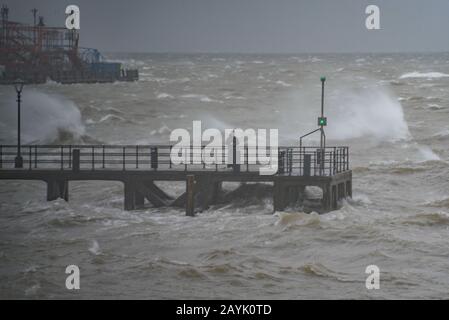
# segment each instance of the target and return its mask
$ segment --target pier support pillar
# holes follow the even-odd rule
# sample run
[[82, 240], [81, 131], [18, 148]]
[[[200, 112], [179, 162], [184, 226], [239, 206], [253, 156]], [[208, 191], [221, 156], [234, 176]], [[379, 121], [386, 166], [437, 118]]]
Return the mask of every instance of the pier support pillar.
[[212, 181], [211, 176], [207, 176], [199, 179], [196, 179], [195, 184], [195, 202], [197, 203], [196, 207], [201, 211], [206, 210], [213, 204], [217, 202], [219, 198], [221, 189], [221, 182]]
[[344, 198], [345, 197], [344, 184], [345, 183], [340, 183], [336, 185], [337, 191], [337, 199], [338, 201]]
[[[215, 204], [219, 201], [222, 190], [222, 181], [210, 181], [210, 178], [205, 177], [198, 179], [194, 179], [194, 203], [195, 209], [198, 209], [199, 211], [206, 210], [210, 205]], [[178, 207], [185, 207], [186, 205], [188, 194], [187, 190], [175, 200], [171, 204], [171, 206]]]
[[299, 186], [290, 186], [292, 187], [288, 187], [288, 204], [292, 205], [297, 203], [295, 202], [297, 202], [299, 198], [300, 188]]
[[136, 203], [135, 199], [136, 191], [135, 185], [132, 182], [128, 181], [124, 183], [124, 210], [130, 211], [131, 210], [135, 210], [136, 208]]
[[287, 194], [287, 189], [283, 183], [280, 180], [276, 179], [274, 180], [273, 197], [273, 207], [274, 211], [280, 211], [284, 210], [287, 205], [287, 200], [286, 202]]
[[155, 185], [153, 181], [148, 181], [134, 180], [132, 181], [124, 181], [124, 206], [125, 210], [133, 210], [143, 208], [145, 202], [145, 198], [155, 207], [161, 207], [168, 206], [167, 200], [173, 199], [162, 190]]
[[330, 209], [332, 210], [336, 210], [338, 206], [338, 188], [337, 190], [338, 185], [332, 185], [331, 188], [331, 205]]
[[274, 211], [280, 211], [284, 210], [287, 206], [294, 205], [299, 201], [297, 200], [303, 200], [305, 197], [305, 185], [289, 185], [278, 180], [275, 180], [274, 184], [273, 193], [273, 203]]
[[195, 185], [195, 179], [194, 175], [187, 175], [186, 180], [186, 216], [191, 216], [193, 217], [195, 213], [194, 211], [195, 207], [194, 201]]
[[322, 207], [324, 211], [328, 211], [331, 210], [332, 191], [331, 186], [330, 184], [325, 184], [327, 185], [321, 186], [323, 195], [322, 200]]
[[298, 198], [302, 203], [305, 200], [306, 196], [306, 186], [302, 185], [300, 186], [298, 186]]
[[144, 195], [141, 193], [137, 191], [136, 191], [134, 195], [135, 208], [138, 209], [142, 209], [144, 207], [145, 199]]
[[222, 192], [222, 182], [214, 182], [212, 185], [212, 191], [211, 204], [216, 204], [220, 200], [220, 196]]
[[68, 202], [68, 181], [66, 180], [53, 179], [47, 181], [47, 201], [51, 201], [55, 200], [59, 198], [63, 199]]
[[346, 193], [346, 197], [351, 197], [352, 199], [352, 182], [351, 180], [347, 180], [346, 183], [346, 189], [345, 187]]

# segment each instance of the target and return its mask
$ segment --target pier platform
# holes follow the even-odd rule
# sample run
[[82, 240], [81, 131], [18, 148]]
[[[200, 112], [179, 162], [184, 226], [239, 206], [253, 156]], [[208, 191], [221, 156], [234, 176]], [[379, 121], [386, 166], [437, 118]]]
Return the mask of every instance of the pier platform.
[[[326, 212], [337, 209], [339, 200], [352, 196], [352, 173], [349, 167], [349, 147], [278, 147], [278, 171], [272, 175], [261, 175], [259, 171], [261, 164], [250, 160], [251, 151], [244, 147], [240, 163], [210, 165], [203, 162], [196, 164], [173, 164], [170, 155], [172, 146], [162, 145], [128, 145], [124, 146], [98, 145], [26, 145], [21, 147], [20, 155], [23, 159], [23, 168], [15, 168], [15, 158], [17, 154], [17, 146], [7, 145], [0, 145], [0, 180], [39, 180], [47, 183], [47, 202], [61, 198], [69, 202], [69, 182], [74, 181], [118, 181], [124, 184], [124, 210], [133, 210], [141, 208], [148, 202], [155, 207], [173, 206], [178, 207], [185, 207], [188, 215], [204, 210], [216, 203], [220, 197], [223, 182], [261, 182], [273, 184], [273, 211], [280, 211], [303, 200], [306, 187], [314, 186], [322, 189], [321, 207], [320, 212]], [[162, 181], [186, 181], [186, 191], [176, 198], [163, 191], [156, 183]], [[193, 157], [196, 153], [193, 149], [189, 156]], [[226, 149], [219, 157], [226, 157]]]

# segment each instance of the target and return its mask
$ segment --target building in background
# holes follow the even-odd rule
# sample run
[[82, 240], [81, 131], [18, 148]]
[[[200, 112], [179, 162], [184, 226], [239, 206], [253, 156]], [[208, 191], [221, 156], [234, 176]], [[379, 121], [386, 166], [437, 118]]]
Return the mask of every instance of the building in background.
[[8, 84], [20, 79], [28, 83], [43, 83], [49, 80], [61, 83], [92, 83], [99, 82], [132, 81], [138, 80], [138, 69], [125, 69], [121, 63], [107, 62], [97, 49], [79, 47], [79, 34], [77, 30], [71, 30], [60, 27], [50, 27], [45, 25], [44, 17], [36, 17], [37, 10], [33, 8], [34, 24], [29, 25], [9, 20], [9, 8], [3, 4], [1, 8], [0, 43], [0, 84]]

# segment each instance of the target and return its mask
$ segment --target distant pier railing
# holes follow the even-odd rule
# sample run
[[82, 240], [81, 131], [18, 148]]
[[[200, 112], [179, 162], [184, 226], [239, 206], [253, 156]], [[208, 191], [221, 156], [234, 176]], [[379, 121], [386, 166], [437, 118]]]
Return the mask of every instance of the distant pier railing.
[[[23, 170], [117, 170], [192, 171], [219, 171], [250, 172], [257, 171], [266, 164], [254, 160], [253, 156], [258, 153], [270, 156], [270, 147], [264, 149], [245, 147], [236, 152], [233, 162], [225, 161], [228, 157], [230, 151], [223, 147], [221, 152], [211, 153], [210, 157], [214, 158], [214, 164], [207, 164], [201, 156], [200, 164], [193, 162], [195, 156], [202, 155], [205, 147], [191, 147], [189, 154], [190, 159], [184, 159], [190, 164], [174, 164], [171, 159], [171, 153], [173, 146], [167, 145], [23, 145], [20, 151], [23, 161]], [[317, 147], [277, 147], [278, 159], [278, 175], [307, 176], [331, 176], [349, 170], [349, 148], [344, 146], [328, 147], [321, 149]], [[17, 154], [17, 145], [0, 145], [0, 170], [14, 169], [14, 159]]]

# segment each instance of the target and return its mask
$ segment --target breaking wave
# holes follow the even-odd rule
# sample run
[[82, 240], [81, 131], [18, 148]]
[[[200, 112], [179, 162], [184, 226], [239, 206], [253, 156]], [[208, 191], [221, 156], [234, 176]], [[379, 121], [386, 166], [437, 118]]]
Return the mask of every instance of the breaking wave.
[[277, 212], [275, 215], [279, 218], [274, 225], [282, 227], [285, 229], [289, 229], [290, 227], [303, 226], [319, 226], [321, 223], [320, 217], [317, 213], [313, 213], [309, 214], [301, 212], [291, 213], [281, 212]]
[[300, 271], [308, 275], [320, 277], [332, 278], [332, 279], [343, 282], [356, 282], [356, 280], [351, 279], [345, 275], [339, 272], [331, 270], [331, 269], [318, 262], [309, 262], [311, 263], [306, 263], [300, 267], [299, 266], [299, 271]]
[[430, 201], [425, 204], [425, 206], [431, 207], [444, 208], [449, 208], [449, 197], [447, 198], [446, 198]]
[[[329, 120], [327, 130], [332, 139], [341, 140], [359, 138], [368, 138], [380, 141], [395, 141], [399, 140], [410, 139], [410, 134], [408, 125], [405, 119], [403, 109], [398, 99], [385, 89], [368, 87], [369, 88], [351, 89], [335, 89], [328, 95], [325, 112]], [[287, 114], [295, 114], [295, 116], [290, 116], [282, 121], [289, 123], [295, 121], [294, 125], [297, 126], [296, 118], [300, 120], [304, 133], [316, 127], [311, 125], [316, 123], [316, 118], [318, 115], [320, 102], [315, 90], [303, 90], [292, 95], [292, 101], [289, 100]]]
[[[59, 95], [51, 95], [34, 90], [29, 90], [23, 92], [22, 105], [22, 138], [25, 143], [53, 143], [57, 141], [67, 142], [72, 140], [81, 141], [85, 138], [85, 128], [82, 120], [80, 111], [75, 103]], [[0, 109], [2, 116], [0, 120], [1, 125], [1, 129], [7, 131], [1, 136], [8, 137], [15, 135], [16, 129], [16, 103], [14, 95], [9, 95], [5, 97], [5, 103], [0, 103]]]
[[224, 195], [224, 202], [232, 202], [236, 205], [240, 206], [257, 205], [261, 203], [260, 199], [267, 198], [267, 199], [271, 198], [273, 186], [271, 185], [259, 183], [255, 184], [242, 184], [234, 190], [230, 191]]
[[410, 225], [425, 226], [445, 226], [449, 225], [449, 215], [446, 213], [440, 212], [436, 212], [438, 213], [423, 213], [417, 214], [406, 218], [401, 222], [404, 224]]

